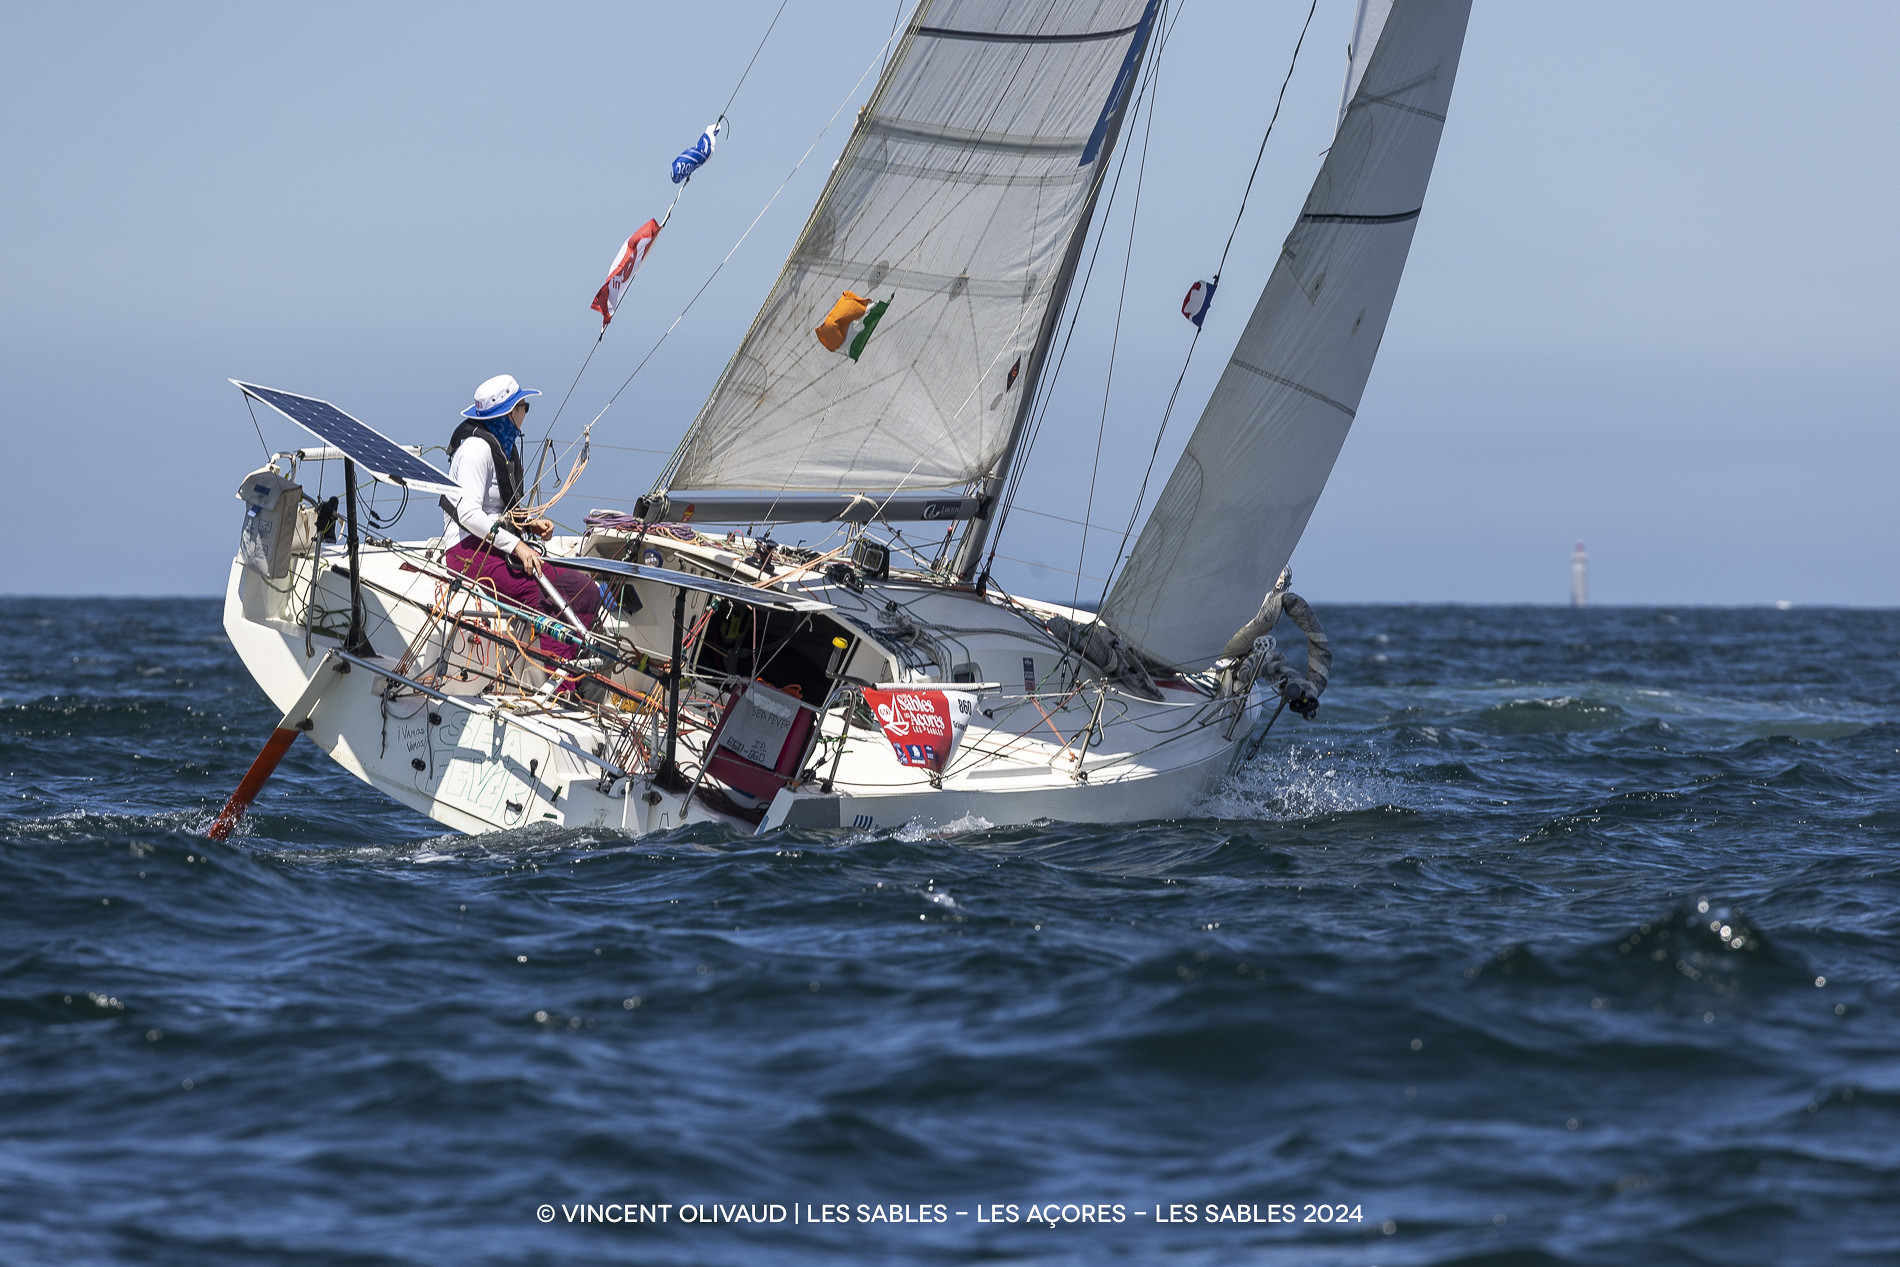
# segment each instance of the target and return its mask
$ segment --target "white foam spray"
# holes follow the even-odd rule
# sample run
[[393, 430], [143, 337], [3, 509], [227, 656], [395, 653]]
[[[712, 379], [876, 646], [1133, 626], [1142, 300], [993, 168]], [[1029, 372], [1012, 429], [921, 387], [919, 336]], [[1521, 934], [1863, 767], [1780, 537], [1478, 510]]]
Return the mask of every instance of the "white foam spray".
[[1365, 756], [1336, 750], [1295, 746], [1264, 753], [1216, 786], [1199, 806], [1202, 813], [1215, 818], [1291, 821], [1405, 802], [1408, 788], [1384, 769], [1374, 767]]

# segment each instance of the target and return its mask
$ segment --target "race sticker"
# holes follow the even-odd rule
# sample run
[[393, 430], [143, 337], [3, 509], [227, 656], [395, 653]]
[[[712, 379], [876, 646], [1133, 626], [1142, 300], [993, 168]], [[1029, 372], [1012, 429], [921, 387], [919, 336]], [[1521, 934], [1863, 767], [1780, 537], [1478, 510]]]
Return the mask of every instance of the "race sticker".
[[867, 704], [873, 711], [901, 764], [940, 773], [946, 768], [976, 707], [976, 696], [970, 692], [938, 690], [881, 690], [868, 688], [863, 692]]

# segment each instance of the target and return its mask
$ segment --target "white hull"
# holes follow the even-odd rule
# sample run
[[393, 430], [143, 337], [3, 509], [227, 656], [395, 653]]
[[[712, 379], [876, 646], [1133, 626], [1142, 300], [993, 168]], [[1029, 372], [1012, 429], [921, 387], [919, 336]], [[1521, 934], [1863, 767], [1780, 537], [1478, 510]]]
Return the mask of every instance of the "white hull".
[[[848, 727], [845, 707], [829, 709], [816, 724], [824, 744], [769, 802], [752, 802], [700, 774], [708, 728], [683, 727], [677, 751], [678, 781], [654, 777], [662, 717], [555, 704], [532, 690], [543, 675], [514, 662], [515, 682], [447, 681], [438, 670], [474, 660], [492, 674], [508, 647], [452, 633], [448, 655], [442, 645], [445, 588], [431, 571], [440, 554], [418, 544], [361, 550], [366, 632], [377, 657], [354, 667], [341, 654], [341, 627], [348, 605], [347, 559], [338, 545], [296, 557], [289, 578], [273, 583], [234, 561], [225, 605], [225, 630], [249, 670], [280, 710], [308, 703], [304, 732], [353, 775], [454, 830], [475, 833], [547, 823], [645, 833], [703, 820], [760, 832], [780, 827], [876, 830], [901, 826], [1012, 825], [1041, 820], [1119, 822], [1181, 816], [1230, 770], [1259, 715], [1259, 702], [1216, 698], [1208, 682], [1163, 681], [1158, 701], [1124, 688], [1061, 647], [1018, 606], [915, 576], [868, 582], [860, 592], [808, 575], [789, 575], [770, 588], [828, 604], [821, 617], [857, 637], [846, 670], [865, 680], [950, 683], [953, 668], [993, 684], [1014, 672], [1015, 687], [988, 686], [951, 766], [938, 778], [899, 763], [880, 731]], [[672, 592], [641, 582], [639, 615], [604, 614], [598, 631], [662, 655], [669, 649]], [[662, 537], [667, 568], [757, 583], [739, 559], [744, 547], [701, 536], [690, 543]], [[891, 636], [892, 603], [900, 604], [911, 642]], [[641, 691], [655, 680], [624, 672], [619, 680]], [[697, 647], [681, 661], [706, 679]], [[706, 596], [692, 593], [688, 622], [705, 609]], [[1068, 614], [1067, 609], [1035, 605], [1032, 615]]]

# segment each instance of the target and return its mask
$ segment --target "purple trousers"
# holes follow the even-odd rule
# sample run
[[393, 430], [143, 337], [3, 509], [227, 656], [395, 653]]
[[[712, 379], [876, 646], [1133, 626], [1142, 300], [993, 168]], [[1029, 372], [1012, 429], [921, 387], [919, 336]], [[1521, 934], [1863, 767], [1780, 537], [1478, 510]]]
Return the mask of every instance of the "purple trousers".
[[[444, 554], [446, 567], [474, 579], [481, 588], [518, 605], [561, 618], [559, 607], [545, 592], [535, 577], [521, 569], [511, 554], [496, 549], [473, 536], [467, 536]], [[589, 630], [595, 622], [601, 603], [600, 590], [585, 572], [548, 565], [543, 573]], [[575, 652], [571, 645], [543, 634], [537, 644], [544, 653], [560, 659], [571, 659]]]

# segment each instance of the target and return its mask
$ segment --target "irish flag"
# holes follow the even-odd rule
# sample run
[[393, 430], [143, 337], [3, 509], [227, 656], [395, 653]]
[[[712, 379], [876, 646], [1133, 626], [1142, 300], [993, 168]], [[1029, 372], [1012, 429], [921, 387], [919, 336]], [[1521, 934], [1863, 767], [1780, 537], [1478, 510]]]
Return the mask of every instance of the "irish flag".
[[815, 331], [821, 344], [829, 351], [846, 355], [857, 361], [889, 305], [889, 300], [872, 301], [846, 290]]
[[619, 250], [610, 268], [610, 272], [590, 306], [602, 315], [603, 330], [611, 321], [620, 303], [626, 288], [641, 266], [660, 229], [658, 222], [650, 219], [633, 234]]

